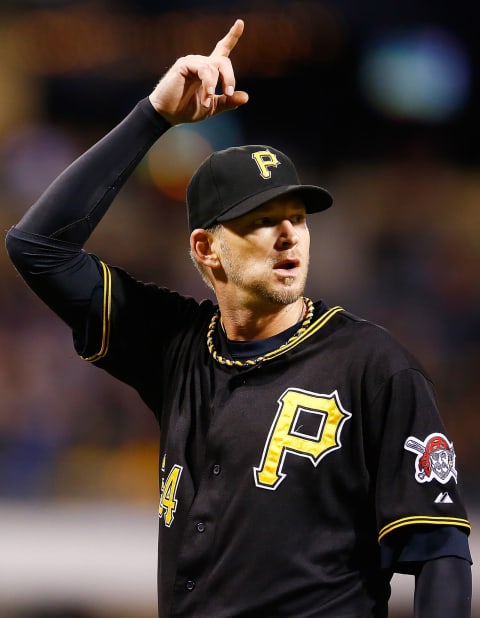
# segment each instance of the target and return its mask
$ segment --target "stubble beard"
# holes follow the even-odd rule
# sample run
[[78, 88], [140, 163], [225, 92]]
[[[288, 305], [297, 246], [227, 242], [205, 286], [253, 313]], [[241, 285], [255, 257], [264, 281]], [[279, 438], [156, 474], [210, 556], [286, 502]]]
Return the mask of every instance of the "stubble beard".
[[[248, 270], [236, 261], [232, 259], [227, 244], [222, 242], [222, 265], [228, 279], [239, 287], [244, 289], [253, 291], [259, 297], [268, 302], [276, 304], [287, 305], [294, 303], [302, 296], [305, 288], [308, 270], [308, 263], [300, 281], [298, 281], [298, 277], [283, 277], [283, 285], [281, 289], [275, 289], [265, 280], [252, 280], [245, 274]], [[267, 260], [266, 267], [267, 273], [273, 269], [274, 263]]]

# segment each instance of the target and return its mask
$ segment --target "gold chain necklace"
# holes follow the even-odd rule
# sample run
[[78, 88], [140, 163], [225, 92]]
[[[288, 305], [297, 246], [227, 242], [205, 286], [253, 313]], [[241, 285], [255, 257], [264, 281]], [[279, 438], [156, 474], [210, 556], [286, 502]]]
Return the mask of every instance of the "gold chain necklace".
[[[241, 367], [250, 367], [268, 359], [264, 356], [260, 356], [255, 359], [249, 359], [244, 361], [236, 360], [232, 360], [222, 357], [215, 349], [213, 338], [215, 329], [220, 317], [219, 308], [214, 314], [209, 325], [207, 336], [207, 347], [214, 360], [223, 365]], [[314, 313], [314, 304], [309, 298], [303, 297], [306, 308], [305, 316], [298, 330], [283, 344], [279, 348], [279, 349], [290, 344], [303, 334], [310, 324]]]

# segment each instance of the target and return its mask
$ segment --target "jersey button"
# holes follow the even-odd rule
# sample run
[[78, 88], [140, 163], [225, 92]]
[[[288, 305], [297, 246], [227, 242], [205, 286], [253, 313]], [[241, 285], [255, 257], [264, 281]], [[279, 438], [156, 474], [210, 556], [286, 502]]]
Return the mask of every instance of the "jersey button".
[[195, 582], [192, 580], [187, 580], [186, 584], [185, 585], [187, 590], [191, 591], [192, 590], [195, 588]]
[[197, 531], [201, 533], [205, 531], [206, 527], [205, 523], [201, 522], [198, 522], [196, 525], [196, 527]]
[[215, 464], [213, 467], [213, 471], [212, 469], [214, 475], [219, 475], [221, 471], [221, 466], [219, 464]]

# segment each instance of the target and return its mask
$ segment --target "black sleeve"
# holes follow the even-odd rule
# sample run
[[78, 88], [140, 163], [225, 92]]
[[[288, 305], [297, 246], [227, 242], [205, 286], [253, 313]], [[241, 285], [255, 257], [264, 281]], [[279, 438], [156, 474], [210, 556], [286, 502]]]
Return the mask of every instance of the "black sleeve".
[[117, 194], [150, 147], [170, 126], [153, 108], [147, 98], [139, 102], [129, 115], [102, 139], [74, 162], [52, 183], [16, 226], [10, 228], [6, 238], [6, 249], [15, 267], [32, 290], [71, 327], [79, 327], [96, 291], [100, 294], [103, 285], [102, 270], [97, 259], [83, 251], [82, 247], [111, 204]]
[[381, 543], [381, 560], [382, 568], [389, 569], [395, 572], [407, 574], [414, 574], [418, 564], [443, 557], [452, 556], [460, 558], [472, 563], [467, 532], [454, 526], [426, 525], [411, 525], [390, 535]]
[[124, 120], [66, 169], [47, 189], [40, 198], [27, 212], [17, 225], [20, 230], [77, 244], [83, 245], [108, 208], [119, 191], [151, 146], [171, 126], [154, 110], [147, 97], [141, 101]]
[[468, 561], [455, 557], [444, 557], [422, 563], [415, 578], [414, 613], [415, 618], [430, 618], [434, 616], [451, 616], [457, 618], [471, 618], [472, 577], [471, 567]]

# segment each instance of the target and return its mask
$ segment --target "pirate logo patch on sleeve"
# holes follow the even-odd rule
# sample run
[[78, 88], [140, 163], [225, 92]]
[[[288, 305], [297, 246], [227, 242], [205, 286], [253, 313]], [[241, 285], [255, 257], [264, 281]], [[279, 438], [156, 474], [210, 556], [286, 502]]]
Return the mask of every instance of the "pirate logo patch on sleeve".
[[457, 471], [455, 467], [455, 452], [452, 444], [442, 433], [430, 434], [424, 441], [422, 441], [412, 436], [407, 438], [404, 444], [405, 449], [417, 454], [415, 469], [415, 478], [420, 483], [430, 482], [434, 479], [445, 485], [452, 477], [457, 483]]

